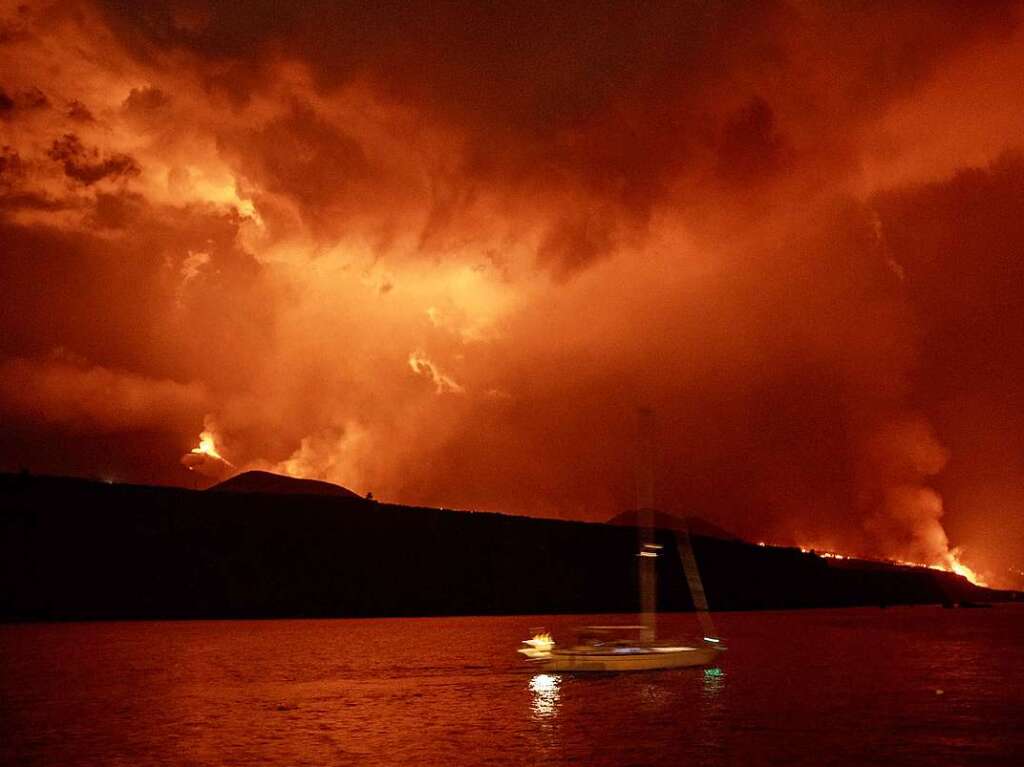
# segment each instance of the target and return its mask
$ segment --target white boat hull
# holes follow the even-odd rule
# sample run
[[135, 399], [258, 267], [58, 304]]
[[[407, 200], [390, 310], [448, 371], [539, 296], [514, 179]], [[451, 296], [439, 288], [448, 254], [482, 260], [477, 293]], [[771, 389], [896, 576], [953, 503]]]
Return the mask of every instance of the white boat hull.
[[546, 671], [573, 672], [607, 672], [655, 670], [709, 665], [717, 660], [720, 650], [712, 647], [669, 647], [663, 648], [632, 648], [628, 651], [585, 649], [553, 650], [545, 657], [535, 659], [536, 664]]

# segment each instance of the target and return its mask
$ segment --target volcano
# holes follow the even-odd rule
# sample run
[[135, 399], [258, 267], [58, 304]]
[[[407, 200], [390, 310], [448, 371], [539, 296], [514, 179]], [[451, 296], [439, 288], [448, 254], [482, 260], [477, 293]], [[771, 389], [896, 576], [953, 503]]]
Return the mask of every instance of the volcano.
[[279, 495], [312, 495], [351, 498], [361, 498], [358, 494], [342, 486], [324, 481], [304, 479], [262, 471], [253, 470], [241, 473], [211, 487], [207, 490], [217, 492], [252, 493]]

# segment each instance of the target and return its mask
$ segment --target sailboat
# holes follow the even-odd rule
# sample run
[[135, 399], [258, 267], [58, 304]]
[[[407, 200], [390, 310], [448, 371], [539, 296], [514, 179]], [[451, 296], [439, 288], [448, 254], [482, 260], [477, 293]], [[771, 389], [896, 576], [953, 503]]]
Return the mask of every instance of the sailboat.
[[639, 549], [637, 553], [641, 602], [641, 624], [628, 626], [591, 626], [578, 630], [574, 644], [559, 647], [548, 632], [540, 632], [524, 642], [518, 652], [545, 671], [566, 672], [608, 672], [656, 670], [711, 665], [725, 648], [715, 631], [687, 528], [676, 532], [676, 545], [704, 636], [702, 642], [697, 645], [658, 639], [656, 627], [656, 563], [663, 547], [654, 541], [652, 413], [648, 410], [640, 410], [641, 451], [637, 481]]

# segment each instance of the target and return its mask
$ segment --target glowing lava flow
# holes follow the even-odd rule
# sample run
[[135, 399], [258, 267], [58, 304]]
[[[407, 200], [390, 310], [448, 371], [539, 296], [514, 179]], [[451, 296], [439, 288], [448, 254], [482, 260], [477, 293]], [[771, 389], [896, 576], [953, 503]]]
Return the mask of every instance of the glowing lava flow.
[[934, 569], [940, 569], [950, 571], [965, 578], [975, 585], [984, 587], [988, 585], [974, 570], [960, 561], [958, 552], [955, 548], [947, 554], [946, 561], [944, 565], [933, 566]]
[[[869, 561], [880, 561], [908, 567], [924, 567], [935, 570], [950, 572], [963, 577], [976, 586], [987, 587], [986, 581], [975, 571], [960, 560], [958, 550], [954, 549], [945, 554], [943, 562], [928, 564], [897, 559], [885, 560], [878, 560], [873, 558], [840, 554], [836, 552], [809, 548], [802, 546], [798, 546], [801, 552], [811, 554], [828, 559], [861, 559]], [[759, 541], [758, 545], [765, 545]]]

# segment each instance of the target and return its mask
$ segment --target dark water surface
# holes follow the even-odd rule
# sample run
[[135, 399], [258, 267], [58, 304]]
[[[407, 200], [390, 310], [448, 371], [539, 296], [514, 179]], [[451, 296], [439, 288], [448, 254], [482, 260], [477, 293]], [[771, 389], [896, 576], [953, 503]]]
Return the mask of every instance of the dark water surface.
[[[945, 610], [934, 607], [724, 614], [717, 620], [730, 648], [715, 668], [600, 676], [543, 675], [525, 670], [514, 650], [533, 626], [546, 625], [557, 633], [608, 617], [528, 617], [296, 621], [53, 624], [0, 626], [0, 763], [29, 765], [574, 764], [596, 765], [869, 764], [957, 765], [1024, 764], [1024, 605], [983, 610]], [[664, 632], [693, 632], [693, 616], [664, 616]]]

